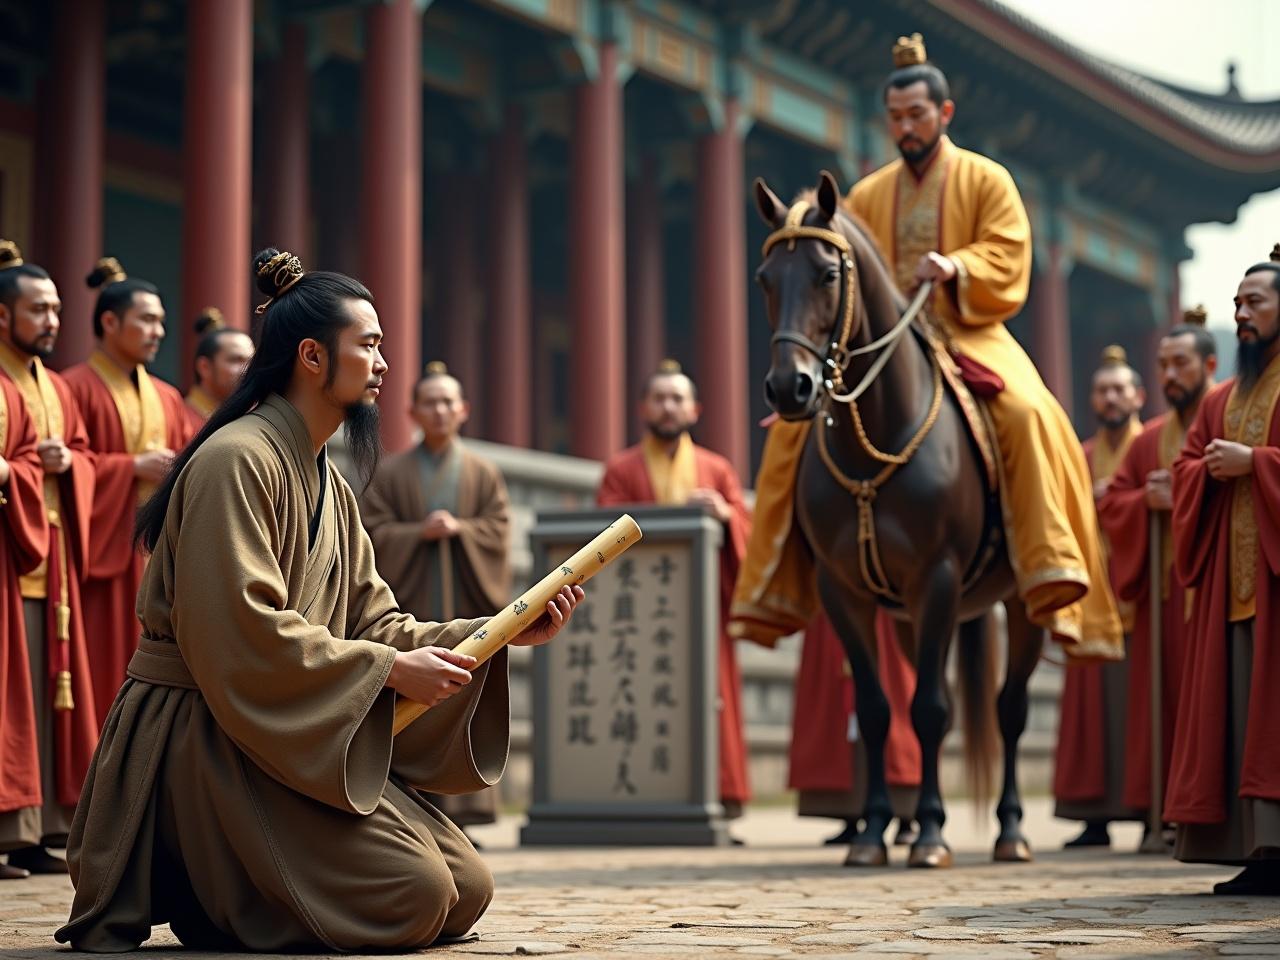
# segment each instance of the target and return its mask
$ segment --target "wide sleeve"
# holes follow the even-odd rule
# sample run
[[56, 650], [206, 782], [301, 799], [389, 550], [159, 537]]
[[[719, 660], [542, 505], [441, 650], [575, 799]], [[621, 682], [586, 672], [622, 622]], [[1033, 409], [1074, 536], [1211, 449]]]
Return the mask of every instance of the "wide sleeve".
[[1172, 523], [1175, 563], [1178, 579], [1189, 588], [1200, 587], [1223, 521], [1223, 513], [1229, 506], [1229, 486], [1211, 477], [1204, 462], [1205, 447], [1216, 437], [1216, 424], [1210, 411], [1220, 411], [1220, 404], [1214, 402], [1217, 398], [1210, 394], [1201, 405], [1185, 439], [1183, 449], [1172, 465], [1173, 502]]
[[731, 511], [731, 517], [725, 524], [725, 538], [722, 550], [722, 564], [731, 567], [732, 579], [736, 581], [739, 568], [747, 546], [751, 528], [751, 512], [745, 500], [737, 474], [730, 464], [724, 462], [718, 471], [717, 480], [717, 489]]
[[0, 489], [0, 498], [6, 502], [0, 507], [0, 520], [7, 534], [3, 548], [14, 552], [14, 566], [20, 575], [37, 568], [46, 557], [49, 543], [49, 530], [43, 496], [43, 468], [37, 449], [37, 437], [33, 424], [17, 391], [4, 381], [0, 401], [6, 405], [7, 426], [5, 447], [2, 452], [10, 470], [9, 480]]
[[1032, 263], [1032, 248], [1030, 224], [1012, 177], [1004, 168], [993, 164], [976, 172], [975, 226], [972, 243], [942, 252], [957, 266], [954, 291], [960, 321], [966, 325], [982, 326], [1007, 320], [1023, 307], [1027, 297]]
[[[461, 691], [429, 710], [395, 738], [393, 768], [396, 776], [415, 787], [444, 795], [474, 792], [496, 783], [505, 767], [509, 749], [509, 693], [506, 648], [472, 671], [472, 680]], [[482, 626], [488, 618], [424, 624], [399, 611], [391, 591], [375, 571], [372, 544], [359, 520], [354, 495], [335, 471], [331, 475], [349, 510], [351, 623], [356, 637], [405, 649], [427, 645], [452, 648]]]
[[500, 608], [508, 601], [511, 590], [510, 551], [510, 510], [508, 492], [501, 473], [495, 465], [483, 464], [476, 470], [477, 494], [477, 510], [473, 516], [458, 517], [459, 528], [457, 546], [461, 553], [466, 572], [474, 581], [474, 585], [494, 609]]
[[405, 571], [409, 570], [416, 554], [428, 546], [422, 538], [422, 520], [403, 517], [404, 510], [397, 505], [395, 471], [400, 464], [394, 461], [383, 464], [361, 497], [359, 509], [364, 527], [370, 537], [377, 560], [378, 568], [395, 582], [400, 583]]
[[1146, 501], [1146, 476], [1142, 467], [1141, 442], [1134, 442], [1110, 482], [1106, 493], [1098, 502], [1099, 522], [1109, 541], [1109, 561], [1112, 584], [1118, 599], [1135, 603], [1143, 598], [1149, 587], [1149, 526], [1150, 510]]
[[1262, 446], [1254, 449], [1253, 454], [1252, 490], [1258, 527], [1258, 537], [1262, 554], [1273, 576], [1280, 575], [1280, 446]]
[[180, 512], [171, 511], [165, 542], [151, 562], [171, 564], [172, 628], [182, 655], [218, 726], [263, 770], [290, 788], [341, 810], [371, 813], [381, 795], [390, 761], [393, 696], [384, 688], [396, 651], [380, 643], [336, 638], [292, 609], [279, 559], [285, 547], [275, 505], [284, 498], [285, 476], [278, 466], [244, 451], [220, 450], [190, 463], [175, 495], [181, 497]]

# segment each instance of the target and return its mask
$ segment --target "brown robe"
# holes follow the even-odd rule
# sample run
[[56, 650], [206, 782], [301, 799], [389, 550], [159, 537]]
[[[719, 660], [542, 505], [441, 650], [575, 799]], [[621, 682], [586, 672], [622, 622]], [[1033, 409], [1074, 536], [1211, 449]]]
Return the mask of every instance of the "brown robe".
[[69, 839], [68, 857], [76, 892], [69, 921], [55, 936], [81, 950], [118, 951], [134, 948], [166, 921], [186, 946], [266, 951], [406, 949], [466, 933], [492, 898], [492, 877], [461, 832], [421, 798], [416, 787], [454, 794], [492, 784], [501, 773], [509, 746], [505, 655], [476, 670], [465, 690], [431, 711], [392, 742], [393, 693], [384, 686], [397, 651], [428, 645], [453, 646], [480, 625], [480, 620], [426, 625], [403, 613], [376, 570], [353, 494], [336, 469], [317, 456], [303, 419], [286, 400], [276, 395], [207, 440], [178, 479], [160, 540], [148, 564], [137, 606], [145, 633], [109, 715]]
[[[488, 616], [505, 605], [511, 592], [509, 499], [502, 474], [494, 464], [467, 451], [456, 441], [439, 460], [431, 489], [424, 488], [424, 467], [430, 454], [420, 445], [384, 461], [361, 500], [361, 515], [374, 547], [376, 564], [404, 610], [421, 619]], [[474, 794], [430, 798], [454, 822], [463, 825], [495, 822], [497, 809], [497, 791], [491, 787]], [[434, 509], [448, 509], [460, 523], [458, 536], [433, 542], [421, 539], [423, 519]]]

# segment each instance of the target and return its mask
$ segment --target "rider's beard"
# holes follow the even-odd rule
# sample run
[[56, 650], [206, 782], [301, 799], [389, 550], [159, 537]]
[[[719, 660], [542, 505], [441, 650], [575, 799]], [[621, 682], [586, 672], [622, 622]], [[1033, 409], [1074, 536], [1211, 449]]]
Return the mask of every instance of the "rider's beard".
[[902, 140], [897, 145], [902, 156], [908, 163], [917, 164], [928, 158], [937, 146], [943, 134], [941, 127], [930, 141], [925, 141], [912, 137], [921, 146], [904, 147]]

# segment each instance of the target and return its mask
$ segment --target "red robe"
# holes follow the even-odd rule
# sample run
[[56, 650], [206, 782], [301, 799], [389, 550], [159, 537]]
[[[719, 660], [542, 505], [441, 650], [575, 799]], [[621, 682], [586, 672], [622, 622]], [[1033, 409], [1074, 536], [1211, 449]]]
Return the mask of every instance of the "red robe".
[[[1117, 598], [1134, 606], [1134, 625], [1127, 650], [1130, 663], [1127, 705], [1127, 726], [1124, 804], [1135, 809], [1146, 810], [1151, 802], [1151, 625], [1149, 541], [1151, 511], [1146, 502], [1145, 485], [1149, 472], [1170, 468], [1179, 448], [1161, 450], [1161, 438], [1172, 414], [1165, 414], [1150, 420], [1131, 446], [1098, 506], [1099, 521], [1110, 543], [1110, 575]], [[1167, 787], [1187, 630], [1187, 594], [1172, 571], [1172, 537], [1168, 514], [1164, 514], [1164, 555], [1169, 564], [1163, 571], [1165, 587], [1161, 618], [1162, 698], [1162, 745], [1164, 780]]]
[[[125, 677], [126, 668], [140, 637], [140, 626], [134, 607], [146, 559], [134, 548], [133, 534], [138, 496], [132, 453], [128, 453], [117, 408], [108, 387], [88, 364], [78, 364], [63, 373], [84, 421], [95, 471], [96, 485], [90, 528], [88, 561], [83, 569], [82, 605], [85, 621], [95, 626], [89, 634], [89, 657], [92, 668], [93, 696], [100, 725], [104, 720]], [[165, 443], [171, 450], [181, 451], [190, 437], [182, 394], [166, 383], [152, 376], [165, 416]]]
[[[750, 512], [743, 498], [737, 473], [726, 459], [707, 449], [695, 446], [697, 486], [717, 490], [732, 509], [734, 515], [725, 526], [720, 568], [721, 593], [718, 690], [722, 707], [718, 715], [720, 754], [720, 793], [722, 800], [743, 803], [750, 799], [750, 792], [741, 698], [741, 680], [733, 640], [725, 631], [734, 587], [750, 530]], [[597, 497], [600, 506], [628, 504], [653, 504], [656, 499], [647, 471], [642, 446], [635, 446], [621, 452], [608, 461]]]
[[[90, 524], [96, 480], [84, 422], [65, 378], [45, 366], [44, 371], [53, 387], [62, 412], [62, 439], [72, 454], [72, 466], [58, 477], [58, 500], [63, 536], [50, 524], [48, 540], [46, 642], [49, 646], [50, 688], [52, 692], [58, 661], [55, 644], [59, 644], [57, 608], [62, 595], [61, 580], [63, 566], [58, 553], [65, 545], [66, 592], [69, 611], [67, 651], [74, 709], [54, 711], [54, 748], [57, 803], [66, 806], [76, 806], [97, 741], [100, 725], [87, 649], [87, 638], [81, 595], [82, 571], [88, 567]], [[4, 369], [0, 366], [0, 380], [11, 383]], [[51, 692], [46, 703], [55, 702]]]
[[[856, 710], [856, 694], [842, 643], [825, 615], [818, 615], [806, 630], [795, 685], [788, 787], [793, 790], [846, 792], [854, 788], [853, 756], [847, 736], [850, 718]], [[877, 640], [881, 681], [890, 705], [890, 726], [885, 748], [885, 777], [890, 786], [919, 787], [921, 777], [921, 752], [912, 724], [910, 710], [916, 682], [915, 671], [899, 648], [891, 618], [883, 610], [877, 616]]]
[[38, 567], [46, 556], [49, 532], [42, 494], [43, 468], [36, 447], [36, 432], [18, 391], [8, 380], [0, 377], [0, 415], [3, 419], [4, 440], [0, 453], [10, 466], [10, 479], [0, 490], [0, 562], [0, 813], [42, 805], [41, 773], [19, 576]]
[[[1105, 712], [1103, 670], [1105, 665], [1099, 662], [1069, 663], [1065, 671], [1060, 706], [1059, 732], [1055, 760], [1053, 794], [1058, 801], [1069, 803], [1088, 803], [1104, 801], [1108, 797], [1107, 760], [1108, 732], [1104, 723]], [[1096, 436], [1085, 441], [1082, 446], [1093, 477], [1098, 480], [1095, 471]]]
[[[1175, 562], [1179, 578], [1195, 593], [1178, 714], [1185, 720], [1176, 726], [1165, 820], [1181, 823], [1217, 823], [1226, 819], [1227, 777], [1226, 760], [1229, 731], [1229, 551], [1233, 486], [1236, 481], [1218, 481], [1209, 476], [1202, 457], [1208, 442], [1225, 437], [1224, 417], [1233, 381], [1227, 381], [1206, 396], [1173, 468]], [[1280, 412], [1270, 418], [1263, 445], [1254, 447], [1252, 476], [1244, 479], [1252, 490], [1258, 546], [1252, 680], [1239, 791], [1241, 797], [1280, 801], [1280, 683], [1280, 563]]]

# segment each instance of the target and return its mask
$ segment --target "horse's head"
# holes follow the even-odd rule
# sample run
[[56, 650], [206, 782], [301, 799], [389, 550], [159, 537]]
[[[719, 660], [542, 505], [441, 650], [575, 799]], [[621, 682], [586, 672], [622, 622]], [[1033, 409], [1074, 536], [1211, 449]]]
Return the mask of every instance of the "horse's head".
[[786, 420], [810, 419], [816, 414], [826, 376], [824, 361], [832, 355], [831, 345], [841, 339], [845, 314], [853, 305], [845, 301], [850, 289], [845, 284], [854, 268], [849, 244], [838, 223], [839, 189], [832, 175], [824, 170], [812, 199], [803, 199], [789, 210], [760, 178], [755, 181], [755, 197], [760, 214], [772, 230], [756, 279], [765, 296], [767, 314], [772, 330], [771, 365], [765, 380], [765, 396], [770, 407]]

